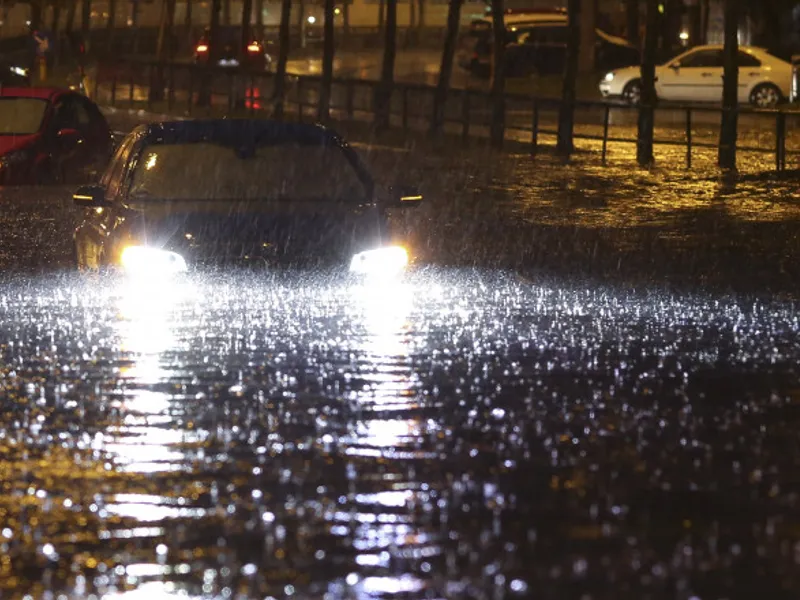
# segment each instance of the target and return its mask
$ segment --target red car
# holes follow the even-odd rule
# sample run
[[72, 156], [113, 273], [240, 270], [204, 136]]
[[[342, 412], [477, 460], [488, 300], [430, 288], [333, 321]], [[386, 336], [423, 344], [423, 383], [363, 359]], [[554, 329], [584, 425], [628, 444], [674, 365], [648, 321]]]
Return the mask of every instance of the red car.
[[0, 87], [0, 184], [8, 185], [19, 184], [76, 183], [93, 181], [105, 167], [113, 149], [113, 138], [107, 122], [96, 105], [82, 95], [69, 90], [33, 87]]

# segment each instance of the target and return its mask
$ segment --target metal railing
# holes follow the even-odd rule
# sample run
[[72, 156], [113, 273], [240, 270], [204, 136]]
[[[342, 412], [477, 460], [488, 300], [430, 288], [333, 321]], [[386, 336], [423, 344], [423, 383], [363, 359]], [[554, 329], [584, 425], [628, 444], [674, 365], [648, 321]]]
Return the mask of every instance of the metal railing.
[[[187, 116], [209, 116], [216, 113], [268, 116], [272, 113], [272, 95], [275, 77], [273, 73], [175, 63], [160, 65], [150, 61], [125, 60], [99, 64], [93, 93], [101, 102], [173, 113], [177, 110]], [[746, 121], [746, 135], [740, 135], [737, 151], [774, 155], [775, 170], [785, 170], [788, 155], [800, 155], [800, 111], [787, 109], [765, 110], [739, 107], [739, 118]], [[599, 142], [602, 163], [606, 163], [610, 145], [636, 144], [636, 107], [604, 101], [582, 101], [575, 102], [576, 120], [574, 139]], [[670, 127], [657, 127], [654, 146], [685, 147], [685, 167], [691, 168], [695, 149], [717, 149], [718, 132], [713, 128], [722, 110], [719, 106], [670, 105], [657, 108], [670, 116]], [[537, 98], [520, 94], [506, 94], [506, 137], [518, 141], [526, 140], [534, 157], [543, 147], [542, 137], [557, 135], [556, 116], [561, 104], [561, 99]], [[444, 109], [443, 131], [467, 139], [488, 136], [492, 103], [489, 91], [470, 89], [450, 89]], [[428, 131], [434, 114], [434, 85], [398, 82], [393, 85], [390, 104], [391, 126], [406, 130]], [[336, 77], [332, 82], [331, 109], [332, 117], [358, 121], [372, 121], [375, 113], [375, 95], [379, 81]], [[315, 118], [322, 77], [315, 75], [287, 75], [285, 105], [289, 113], [300, 119]], [[207, 102], [202, 106], [197, 100], [204, 95]], [[788, 135], [795, 144], [787, 149]]]

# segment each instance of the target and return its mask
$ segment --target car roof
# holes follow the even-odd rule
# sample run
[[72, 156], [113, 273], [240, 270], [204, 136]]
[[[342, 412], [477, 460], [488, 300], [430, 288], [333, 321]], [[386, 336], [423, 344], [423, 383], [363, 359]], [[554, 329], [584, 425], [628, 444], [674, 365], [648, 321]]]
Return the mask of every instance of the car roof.
[[[691, 47], [686, 50], [686, 52], [692, 51], [707, 50], [724, 50], [724, 44], [707, 44], [705, 45], [700, 45]], [[738, 49], [747, 52], [767, 53], [766, 49], [759, 47], [742, 45], [738, 45]]]
[[[567, 15], [562, 13], [552, 12], [544, 13], [524, 13], [508, 14], [504, 15], [504, 22], [506, 26], [511, 25], [515, 25], [531, 23], [563, 23], [567, 22]], [[492, 24], [492, 16], [472, 20], [472, 23], [483, 23]]]
[[51, 99], [55, 96], [65, 93], [69, 93], [69, 90], [53, 87], [22, 87], [0, 86], [0, 97], [22, 97], [42, 99]]
[[[789, 64], [784, 60], [772, 54], [766, 49], [762, 47], [739, 45], [737, 49], [753, 55], [762, 59], [766, 58], [771, 61]], [[724, 51], [724, 44], [708, 44], [691, 47], [680, 54], [674, 57], [683, 56], [691, 52], [705, 50], [709, 50]]]
[[205, 120], [192, 120], [170, 121], [141, 125], [135, 130], [138, 135], [143, 137], [145, 142], [174, 144], [213, 141], [228, 145], [273, 144], [295, 142], [305, 145], [345, 145], [341, 138], [336, 132], [321, 125], [287, 122], [262, 119], [209, 119]]

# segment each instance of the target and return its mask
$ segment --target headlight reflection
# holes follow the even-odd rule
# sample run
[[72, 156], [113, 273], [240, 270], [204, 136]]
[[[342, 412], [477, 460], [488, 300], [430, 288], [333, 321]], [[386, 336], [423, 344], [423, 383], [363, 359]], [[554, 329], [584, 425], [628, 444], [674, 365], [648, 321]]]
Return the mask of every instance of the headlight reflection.
[[[120, 368], [121, 410], [125, 416], [123, 421], [109, 427], [106, 433], [107, 449], [117, 457], [120, 470], [139, 473], [150, 473], [174, 470], [185, 462], [185, 452], [180, 448], [188, 442], [197, 441], [200, 433], [187, 431], [177, 427], [172, 412], [175, 399], [159, 385], [173, 377], [176, 371], [168, 361], [169, 354], [180, 347], [179, 331], [185, 326], [186, 314], [191, 314], [191, 300], [196, 297], [196, 291], [190, 282], [162, 282], [156, 286], [124, 279], [116, 290], [115, 298], [118, 311], [116, 328], [120, 341], [120, 350], [127, 363]], [[123, 505], [110, 507], [108, 511], [138, 519], [140, 509], [135, 502], [128, 502]]]

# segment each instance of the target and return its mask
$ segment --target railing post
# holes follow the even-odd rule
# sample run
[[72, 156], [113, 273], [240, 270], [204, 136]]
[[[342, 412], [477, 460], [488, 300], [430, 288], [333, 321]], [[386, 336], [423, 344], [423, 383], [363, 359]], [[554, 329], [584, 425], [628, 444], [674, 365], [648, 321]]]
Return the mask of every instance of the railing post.
[[606, 165], [607, 146], [608, 140], [609, 117], [610, 113], [610, 107], [607, 103], [604, 108], [603, 134], [602, 147], [602, 164]]
[[235, 105], [235, 101], [236, 93], [235, 95], [236, 79], [236, 75], [230, 72], [228, 80], [228, 109], [227, 109], [229, 116], [233, 113]]
[[539, 116], [539, 106], [538, 99], [534, 99], [533, 104], [532, 130], [531, 149], [531, 155], [536, 157], [538, 150], [538, 138]]
[[117, 76], [117, 70], [115, 67], [113, 70], [111, 89], [111, 106], [116, 106], [116, 98]]
[[130, 107], [133, 107], [134, 99], [134, 67], [133, 63], [129, 63], [128, 67], [129, 85], [129, 103]]
[[246, 90], [245, 98], [247, 102], [247, 92], [249, 92], [249, 111], [250, 116], [253, 116], [255, 111], [255, 75], [251, 73], [249, 76], [249, 85], [248, 90]]
[[466, 88], [463, 92], [462, 105], [462, 137], [465, 141], [469, 138], [470, 122], [470, 92]]
[[686, 163], [687, 169], [691, 169], [692, 161], [692, 128], [691, 109], [690, 107], [686, 109], [686, 139], [687, 143], [686, 158]]
[[[85, 70], [82, 65], [79, 69], [80, 85], [80, 89], [83, 89], [85, 94], [88, 90], [86, 88], [86, 77]], [[94, 89], [93, 98], [97, 99], [99, 90], [99, 64], [96, 70], [94, 81]]]
[[[402, 89], [402, 126], [404, 130], [408, 130], [408, 88], [404, 86]], [[392, 96], [390, 94], [389, 101], [389, 117], [391, 120], [391, 100]]]
[[352, 119], [354, 116], [354, 83], [352, 79], [348, 79], [346, 83], [346, 109], [348, 117]]
[[192, 113], [193, 98], [194, 86], [194, 81], [195, 69], [189, 66], [188, 73], [189, 77], [188, 80], [188, 84], [187, 109], [187, 113], [190, 117]]
[[148, 110], [152, 110], [153, 100], [153, 90], [155, 78], [154, 75], [154, 67], [151, 62], [148, 69], [148, 85], [147, 102], [147, 106]]
[[297, 84], [296, 88], [297, 94], [298, 119], [301, 123], [303, 120], [303, 103], [302, 94], [303, 88], [302, 84], [303, 80], [301, 76], [297, 76]]
[[779, 171], [785, 169], [785, 113], [779, 110], [776, 114], [776, 170]]
[[174, 66], [171, 62], [168, 69], [168, 82], [167, 103], [168, 111], [171, 112], [173, 108], [174, 100], [175, 77]]

